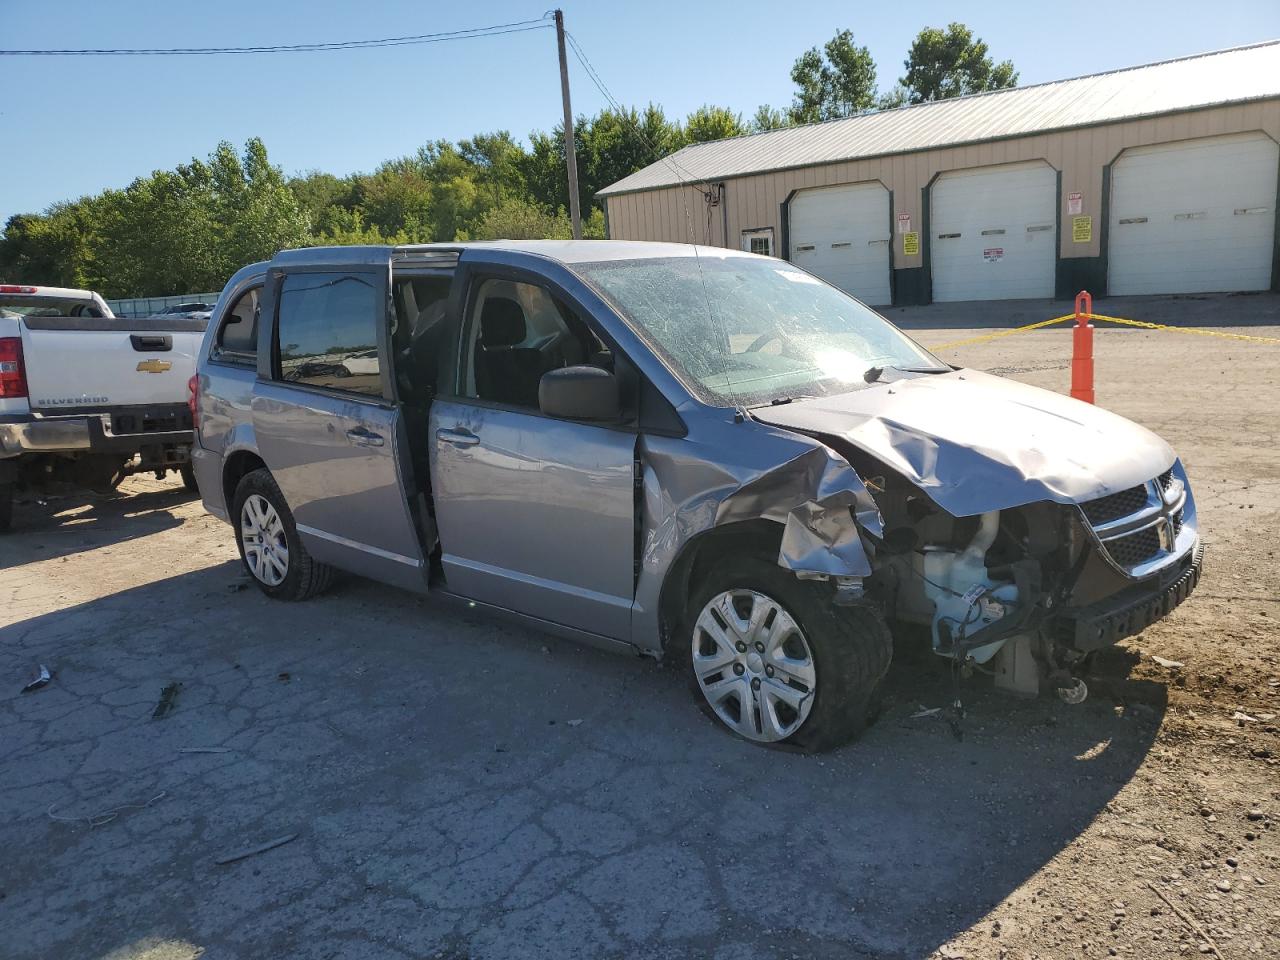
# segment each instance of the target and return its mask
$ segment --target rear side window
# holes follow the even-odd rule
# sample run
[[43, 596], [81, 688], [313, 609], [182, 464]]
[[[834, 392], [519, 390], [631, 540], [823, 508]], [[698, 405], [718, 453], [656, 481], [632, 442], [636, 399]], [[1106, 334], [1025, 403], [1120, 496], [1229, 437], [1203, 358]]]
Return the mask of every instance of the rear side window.
[[286, 275], [279, 297], [277, 335], [280, 379], [307, 385], [377, 396], [383, 394], [377, 342], [378, 299], [372, 276], [333, 272]]
[[210, 357], [218, 361], [249, 366], [256, 366], [257, 346], [257, 333], [259, 316], [261, 287], [255, 287], [241, 295], [223, 318]]

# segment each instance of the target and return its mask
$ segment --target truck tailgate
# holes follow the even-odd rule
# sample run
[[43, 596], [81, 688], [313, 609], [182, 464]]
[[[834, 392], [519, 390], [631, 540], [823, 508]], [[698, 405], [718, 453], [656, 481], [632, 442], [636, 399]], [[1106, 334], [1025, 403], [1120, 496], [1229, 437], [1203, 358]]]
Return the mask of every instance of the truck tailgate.
[[207, 320], [157, 319], [28, 317], [23, 319], [22, 338], [31, 409], [48, 413], [91, 406], [96, 408], [186, 402], [188, 379], [195, 373], [195, 359]]

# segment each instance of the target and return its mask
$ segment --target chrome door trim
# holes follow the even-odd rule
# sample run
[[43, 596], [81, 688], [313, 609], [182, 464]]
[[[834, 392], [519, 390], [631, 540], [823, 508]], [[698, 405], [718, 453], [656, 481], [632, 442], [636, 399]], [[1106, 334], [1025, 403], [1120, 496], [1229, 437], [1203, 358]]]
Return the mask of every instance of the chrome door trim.
[[367, 553], [380, 558], [400, 563], [418, 569], [423, 566], [423, 562], [419, 560], [359, 542], [303, 524], [295, 524], [297, 531], [303, 534]]

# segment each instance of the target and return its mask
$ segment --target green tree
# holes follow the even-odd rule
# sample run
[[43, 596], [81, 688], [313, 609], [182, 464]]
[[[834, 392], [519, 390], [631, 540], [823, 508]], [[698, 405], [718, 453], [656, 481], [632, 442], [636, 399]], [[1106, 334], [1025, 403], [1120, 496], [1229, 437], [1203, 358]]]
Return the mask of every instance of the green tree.
[[315, 230], [329, 208], [336, 206], [352, 212], [358, 204], [358, 177], [352, 176], [341, 178], [329, 173], [314, 170], [288, 179], [287, 185]]
[[929, 26], [919, 32], [904, 63], [906, 74], [899, 82], [908, 89], [911, 103], [920, 103], [950, 98], [968, 94], [1015, 87], [1019, 76], [1010, 60], [995, 64], [989, 55], [987, 44], [975, 36], [967, 26], [953, 21], [945, 30]]
[[792, 68], [791, 77], [797, 88], [790, 114], [793, 123], [808, 123], [851, 116], [874, 108], [876, 100], [875, 64], [868, 47], [855, 45], [852, 31], [841, 30], [821, 48], [813, 47], [796, 60]]
[[[674, 151], [684, 144], [683, 131], [668, 120], [660, 107], [650, 104], [642, 112], [632, 108], [619, 111], [605, 110], [591, 118], [580, 116], [575, 121], [575, 135], [580, 191], [579, 202], [585, 220], [589, 209], [594, 205], [597, 191]], [[530, 147], [523, 164], [530, 199], [549, 210], [569, 207], [563, 127], [558, 124], [551, 133], [536, 131], [530, 134]]]
[[474, 231], [474, 238], [483, 240], [504, 239], [569, 239], [572, 235], [570, 219], [562, 211], [553, 214], [527, 199], [509, 199], [487, 210], [478, 222]]
[[784, 111], [766, 104], [758, 107], [752, 118], [750, 126], [753, 132], [761, 132], [783, 128], [791, 125], [790, 115]]
[[880, 95], [877, 99], [876, 110], [885, 110], [896, 109], [906, 105], [910, 102], [910, 92], [902, 83], [898, 83], [889, 91]]
[[688, 116], [683, 128], [683, 142], [688, 143], [700, 143], [740, 136], [748, 132], [748, 128], [744, 125], [741, 114], [736, 114], [724, 107], [703, 105]]
[[496, 206], [506, 197], [517, 197], [525, 195], [526, 187], [522, 166], [523, 150], [512, 138], [508, 131], [499, 131], [492, 134], [483, 134], [458, 142], [458, 154], [474, 168], [475, 178], [488, 199]]

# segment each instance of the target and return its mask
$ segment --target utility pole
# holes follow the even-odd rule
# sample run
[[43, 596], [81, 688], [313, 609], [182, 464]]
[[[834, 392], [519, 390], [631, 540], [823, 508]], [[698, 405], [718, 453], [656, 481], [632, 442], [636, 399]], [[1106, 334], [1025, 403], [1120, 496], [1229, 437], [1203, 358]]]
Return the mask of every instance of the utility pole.
[[561, 9], [555, 9], [554, 14], [558, 48], [560, 76], [564, 117], [564, 135], [568, 184], [570, 214], [574, 239], [582, 239], [582, 235], [576, 155], [576, 150], [567, 66], [563, 15]]

